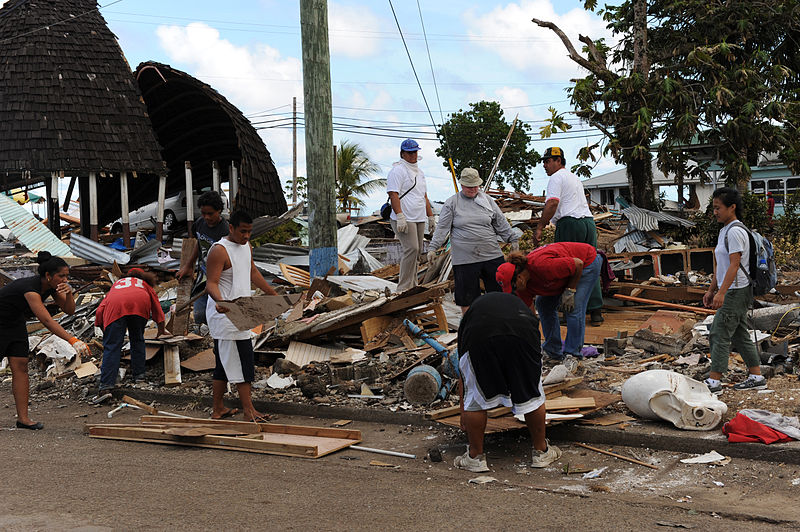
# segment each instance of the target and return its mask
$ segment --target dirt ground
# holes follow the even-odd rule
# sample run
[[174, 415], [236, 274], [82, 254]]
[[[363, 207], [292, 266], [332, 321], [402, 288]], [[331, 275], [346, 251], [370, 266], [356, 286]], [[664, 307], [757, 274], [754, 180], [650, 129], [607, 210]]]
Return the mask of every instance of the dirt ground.
[[[31, 416], [46, 423], [44, 431], [32, 432], [7, 428], [13, 425], [13, 404], [8, 383], [0, 384], [0, 459], [6, 480], [0, 489], [0, 526], [3, 530], [220, 529], [332, 530], [419, 529], [524, 529], [639, 530], [677, 527], [716, 530], [762, 530], [800, 527], [800, 510], [795, 503], [800, 484], [800, 466], [735, 459], [726, 466], [680, 464], [686, 454], [617, 447], [613, 451], [659, 466], [658, 471], [624, 462], [564, 443], [562, 460], [545, 470], [532, 470], [523, 464], [531, 445], [524, 431], [487, 438], [491, 483], [477, 486], [468, 482], [479, 475], [454, 469], [451, 460], [465, 449], [462, 433], [436, 425], [417, 427], [353, 422], [347, 427], [362, 430], [364, 446], [417, 454], [414, 460], [346, 450], [315, 460], [217, 450], [95, 439], [84, 434], [83, 424], [110, 421], [106, 415], [113, 405], [95, 406], [66, 399], [33, 403]], [[330, 426], [333, 420], [280, 416], [278, 423]], [[573, 471], [605, 468], [597, 479], [584, 479], [582, 474], [565, 474], [566, 467]], [[134, 422], [139, 413], [124, 410], [114, 416], [113, 422]], [[444, 451], [444, 462], [431, 463], [426, 451], [437, 446]], [[180, 413], [203, 416], [207, 413], [189, 410]], [[370, 465], [374, 459], [392, 466]]]

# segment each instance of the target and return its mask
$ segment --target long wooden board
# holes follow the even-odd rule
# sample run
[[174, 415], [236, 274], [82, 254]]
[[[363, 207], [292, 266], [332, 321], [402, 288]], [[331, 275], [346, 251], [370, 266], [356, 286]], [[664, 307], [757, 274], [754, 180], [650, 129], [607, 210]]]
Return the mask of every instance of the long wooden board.
[[[150, 421], [140, 425], [102, 424], [88, 426], [90, 437], [98, 438], [222, 449], [310, 458], [317, 458], [361, 442], [361, 431], [342, 429], [272, 424], [258, 424], [233, 421], [208, 420], [162, 416], [142, 416]], [[217, 435], [216, 432], [239, 433], [247, 433], [247, 436]]]

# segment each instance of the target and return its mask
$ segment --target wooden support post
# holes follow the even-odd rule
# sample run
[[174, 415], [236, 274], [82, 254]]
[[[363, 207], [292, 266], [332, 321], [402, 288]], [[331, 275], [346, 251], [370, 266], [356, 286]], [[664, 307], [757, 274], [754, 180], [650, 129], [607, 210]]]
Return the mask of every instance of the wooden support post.
[[220, 184], [220, 169], [218, 161], [212, 161], [212, 186], [214, 191], [220, 193], [221, 189]]
[[328, 30], [328, 11], [327, 0], [300, 0], [300, 11], [302, 46], [305, 122], [307, 192], [309, 211], [310, 273], [312, 277], [324, 277], [331, 268], [338, 269], [337, 240], [337, 226], [335, 216], [335, 182], [334, 167], [331, 155], [333, 150], [332, 106]]
[[130, 218], [129, 205], [127, 172], [121, 172], [120, 177], [120, 190], [121, 212], [123, 239], [123, 243], [126, 248], [131, 248], [130, 233]]
[[164, 352], [164, 368], [165, 386], [176, 386], [182, 383], [180, 364], [179, 349], [178, 345], [165, 345], [163, 350]]
[[237, 202], [238, 188], [239, 183], [238, 180], [238, 169], [236, 166], [234, 161], [232, 161], [230, 166], [229, 181], [229, 192], [231, 197], [229, 199], [231, 207], [230, 208], [232, 213], [238, 206]]
[[165, 175], [159, 175], [158, 199], [157, 214], [156, 236], [158, 241], [161, 242], [163, 238], [164, 215], [165, 207], [166, 184], [167, 176]]
[[185, 171], [186, 209], [188, 234], [191, 234], [192, 227], [194, 220], [194, 202], [193, 193], [192, 170], [190, 161], [185, 161]]
[[63, 212], [68, 212], [71, 199], [75, 184], [78, 179], [78, 176], [72, 176], [70, 180], [62, 208]]
[[[173, 335], [184, 336], [188, 333], [189, 316], [191, 309], [189, 306], [183, 304], [191, 299], [191, 291], [193, 283], [192, 276], [185, 276], [179, 282], [177, 290], [176, 305], [176, 310], [172, 319], [172, 329], [171, 331]], [[181, 257], [181, 269], [185, 266], [198, 244], [196, 238], [184, 238], [182, 242]]]
[[89, 203], [91, 240], [98, 241], [99, 237], [98, 224], [98, 208], [97, 185], [97, 176], [96, 172], [89, 172]]
[[49, 228], [57, 237], [61, 238], [60, 220], [58, 187], [59, 183], [58, 172], [51, 172], [51, 179], [47, 182], [49, 186], [46, 186], [47, 204], [47, 210], [48, 224]]

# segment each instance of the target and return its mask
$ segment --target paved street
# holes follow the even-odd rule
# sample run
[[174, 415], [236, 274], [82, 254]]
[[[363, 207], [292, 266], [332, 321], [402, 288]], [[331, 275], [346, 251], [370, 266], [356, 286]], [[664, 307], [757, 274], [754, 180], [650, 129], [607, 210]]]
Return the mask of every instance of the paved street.
[[[529, 443], [522, 433], [492, 437], [488, 442], [490, 475], [498, 481], [484, 485], [467, 484], [478, 475], [452, 469], [452, 458], [461, 451], [462, 438], [457, 431], [355, 422], [347, 427], [363, 430], [363, 445], [418, 454], [416, 461], [349, 450], [314, 460], [255, 454], [92, 439], [83, 433], [83, 422], [105, 422], [108, 405], [97, 408], [84, 403], [52, 402], [33, 404], [33, 416], [45, 422], [45, 430], [35, 433], [18, 430], [0, 431], [0, 457], [5, 479], [0, 490], [0, 527], [5, 530], [208, 529], [331, 530], [431, 529], [576, 530], [650, 530], [679, 525], [710, 530], [760, 530], [797, 527], [800, 522], [793, 479], [800, 477], [799, 466], [736, 459], [724, 467], [679, 464], [685, 454], [614, 447], [615, 451], [659, 465], [658, 472], [566, 444], [558, 467], [533, 471], [520, 465]], [[8, 384], [0, 386], [0, 412], [4, 428], [13, 423], [13, 405]], [[562, 472], [567, 463], [572, 470], [607, 467], [599, 479], [589, 480]], [[333, 420], [281, 416], [277, 422], [329, 426]], [[422, 458], [434, 444], [445, 448], [445, 462], [431, 464]], [[134, 411], [114, 415], [114, 422], [133, 422], [139, 417]], [[395, 465], [391, 467], [369, 465], [374, 460]], [[205, 412], [184, 412], [200, 416]]]

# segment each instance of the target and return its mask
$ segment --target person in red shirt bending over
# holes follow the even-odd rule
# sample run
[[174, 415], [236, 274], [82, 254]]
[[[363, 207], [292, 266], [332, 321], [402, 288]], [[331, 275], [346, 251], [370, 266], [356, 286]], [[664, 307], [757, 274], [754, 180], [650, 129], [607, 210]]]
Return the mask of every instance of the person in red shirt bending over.
[[103, 354], [100, 384], [97, 391], [101, 394], [114, 388], [116, 384], [119, 368], [122, 347], [127, 329], [130, 343], [131, 365], [134, 382], [141, 382], [145, 380], [145, 349], [144, 330], [149, 318], [156, 322], [158, 328], [157, 336], [164, 334], [165, 316], [153, 287], [155, 283], [155, 274], [133, 267], [126, 276], [116, 281], [97, 309], [95, 325], [103, 329]]
[[[543, 350], [552, 359], [562, 361], [569, 355], [579, 357], [584, 342], [586, 310], [590, 295], [599, 277], [602, 261], [594, 246], [585, 243], [567, 242], [558, 242], [535, 249], [526, 256], [518, 252], [511, 253], [504, 264], [499, 267], [496, 274], [496, 279], [506, 293], [515, 293], [531, 308], [535, 302], [545, 340]], [[567, 316], [567, 333], [565, 341], [562, 345], [558, 313], [560, 307]]]

